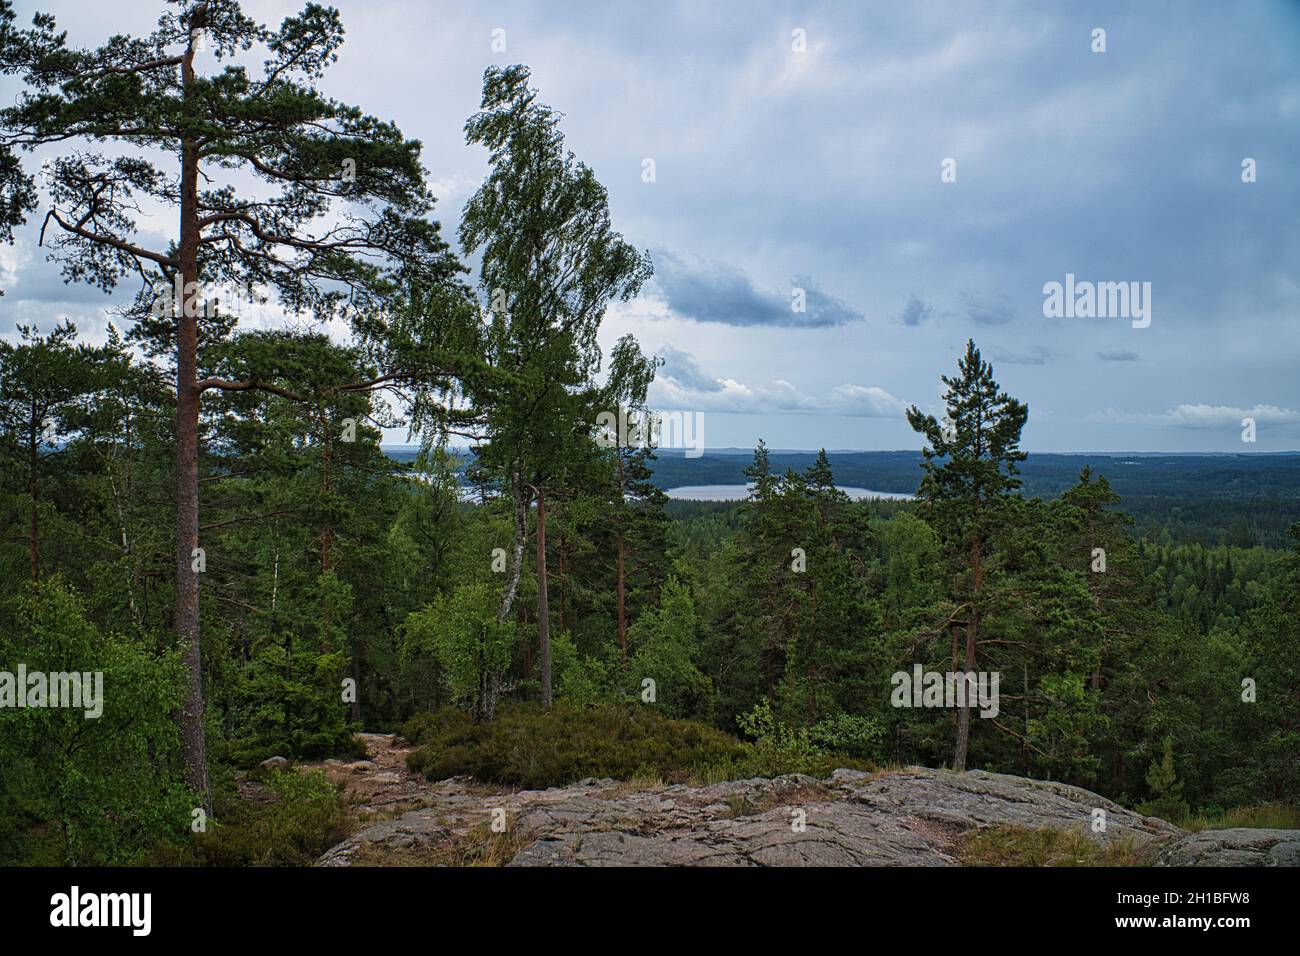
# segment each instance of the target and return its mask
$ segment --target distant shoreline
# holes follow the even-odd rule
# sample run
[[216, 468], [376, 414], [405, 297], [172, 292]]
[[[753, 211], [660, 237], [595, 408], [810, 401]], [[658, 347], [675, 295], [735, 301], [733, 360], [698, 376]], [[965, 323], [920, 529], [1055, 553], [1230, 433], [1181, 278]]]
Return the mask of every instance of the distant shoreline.
[[[671, 500], [692, 501], [739, 501], [748, 498], [751, 486], [743, 485], [722, 484], [718, 485], [688, 485], [663, 489]], [[850, 499], [855, 501], [870, 500], [890, 500], [907, 501], [914, 500], [915, 495], [904, 493], [880, 491], [850, 486], [845, 486], [837, 488], [848, 495]]]

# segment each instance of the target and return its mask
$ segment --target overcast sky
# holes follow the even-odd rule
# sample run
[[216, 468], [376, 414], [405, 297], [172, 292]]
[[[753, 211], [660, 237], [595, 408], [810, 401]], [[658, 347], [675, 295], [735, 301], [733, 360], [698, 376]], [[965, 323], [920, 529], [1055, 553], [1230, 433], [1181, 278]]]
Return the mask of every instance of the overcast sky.
[[[525, 62], [545, 101], [563, 112], [568, 145], [608, 188], [616, 228], [655, 259], [656, 277], [636, 301], [610, 309], [600, 338], [608, 346], [628, 330], [667, 362], [651, 394], [656, 407], [704, 412], [706, 445], [888, 449], [920, 447], [902, 415], [909, 403], [938, 411], [939, 375], [951, 372], [967, 337], [975, 338], [1004, 387], [1031, 407], [1024, 445], [1031, 450], [1271, 451], [1300, 449], [1300, 2], [922, 3], [607, 2], [594, 4], [337, 0], [349, 37], [322, 87], [420, 138], [448, 237], [486, 168], [482, 149], [464, 145], [463, 122], [477, 107], [484, 67]], [[95, 289], [66, 287], [35, 244], [39, 215], [0, 256], [0, 333], [10, 337], [16, 321], [48, 326], [68, 316], [92, 338], [103, 332], [106, 297]], [[1149, 326], [1124, 318], [1047, 317], [1043, 287], [1075, 281], [1150, 283]], [[151, 29], [160, 4], [18, 0], [19, 20], [48, 9], [79, 44]], [[301, 4], [249, 1], [248, 13], [275, 22]], [[1246, 415], [1257, 421], [1257, 443], [1240, 440]], [[1242, 182], [1245, 159], [1254, 160], [1255, 182]], [[493, 51], [494, 30], [504, 30], [505, 52]], [[145, 228], [170, 235], [175, 225], [156, 221]]]

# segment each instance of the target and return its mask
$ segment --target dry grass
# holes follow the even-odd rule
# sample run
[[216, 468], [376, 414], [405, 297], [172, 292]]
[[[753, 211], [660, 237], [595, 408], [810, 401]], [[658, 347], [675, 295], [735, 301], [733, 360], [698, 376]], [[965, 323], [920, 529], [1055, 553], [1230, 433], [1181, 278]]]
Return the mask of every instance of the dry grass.
[[506, 865], [529, 841], [527, 837], [510, 831], [499, 833], [492, 831], [489, 822], [477, 826], [461, 837], [450, 836], [441, 842], [413, 847], [388, 847], [377, 845], [361, 845], [350, 857], [349, 866], [410, 867], [468, 867], [479, 866], [494, 867]]
[[1184, 828], [1193, 831], [1238, 828], [1283, 829], [1300, 829], [1300, 807], [1291, 804], [1273, 803], [1233, 809], [1217, 817], [1195, 816], [1181, 823]]
[[1050, 867], [1071, 866], [1096, 867], [1132, 867], [1146, 865], [1145, 855], [1139, 843], [1129, 836], [1116, 837], [1104, 842], [1094, 840], [1079, 830], [1037, 829], [1008, 825], [975, 829], [959, 839], [957, 851], [959, 860], [966, 866], [990, 866]]
[[462, 838], [450, 845], [447, 859], [443, 865], [456, 866], [477, 866], [496, 867], [503, 866], [531, 841], [526, 836], [513, 830], [498, 833], [493, 831], [487, 822], [475, 827]]

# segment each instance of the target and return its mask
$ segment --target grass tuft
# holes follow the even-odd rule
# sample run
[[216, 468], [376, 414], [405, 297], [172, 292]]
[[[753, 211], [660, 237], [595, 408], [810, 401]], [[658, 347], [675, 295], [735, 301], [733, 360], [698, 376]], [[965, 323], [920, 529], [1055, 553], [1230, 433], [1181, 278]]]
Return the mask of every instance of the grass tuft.
[[1103, 842], [1094, 840], [1080, 831], [1001, 825], [976, 829], [961, 837], [958, 855], [962, 865], [996, 867], [1058, 867], [1071, 866], [1094, 867], [1128, 867], [1145, 865], [1145, 856], [1137, 842], [1130, 836], [1122, 836]]

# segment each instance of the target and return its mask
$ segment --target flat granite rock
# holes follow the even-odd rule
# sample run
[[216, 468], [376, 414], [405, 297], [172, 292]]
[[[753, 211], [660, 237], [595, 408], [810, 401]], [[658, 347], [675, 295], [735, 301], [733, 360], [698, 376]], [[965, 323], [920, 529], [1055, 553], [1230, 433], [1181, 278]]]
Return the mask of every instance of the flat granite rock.
[[[1300, 866], [1300, 831], [1238, 829], [1189, 833], [1161, 819], [1143, 816], [1087, 790], [1062, 784], [976, 770], [959, 773], [918, 767], [875, 773], [841, 769], [822, 779], [801, 775], [728, 781], [702, 786], [629, 783], [593, 777], [565, 787], [522, 791], [482, 785], [463, 777], [430, 783], [405, 769], [405, 751], [389, 736], [367, 735], [370, 761], [328, 761], [323, 768], [362, 819], [362, 828], [319, 858], [318, 865], [456, 865], [458, 848], [481, 849], [489, 828], [504, 835], [493, 847], [494, 858], [518, 866], [959, 866], [962, 837], [979, 828], [1003, 826], [1074, 831], [1102, 843], [1122, 838], [1146, 849], [1156, 866]], [[1099, 810], [1104, 811], [1105, 831], [1094, 832]]]
[[316, 865], [327, 867], [342, 867], [355, 865], [357, 855], [382, 858], [396, 853], [415, 854], [443, 845], [453, 838], [449, 828], [442, 824], [434, 813], [428, 810], [413, 810], [395, 819], [381, 821], [368, 825], [330, 849], [317, 860]]
[[954, 842], [961, 833], [980, 826], [1010, 824], [1033, 828], [1073, 829], [1090, 833], [1094, 809], [1106, 810], [1107, 830], [1092, 837], [1104, 841], [1127, 835], [1142, 841], [1173, 838], [1184, 831], [1164, 821], [1138, 815], [1084, 789], [980, 771], [959, 774], [918, 768], [885, 774], [840, 770], [824, 781], [797, 775], [721, 783], [702, 788], [672, 787], [604, 800], [587, 796], [523, 813], [516, 824], [533, 839], [508, 864], [516, 866], [955, 866]]
[[1154, 861], [1156, 866], [1300, 866], [1300, 830], [1234, 828], [1185, 834], [1163, 845], [1157, 850]]

